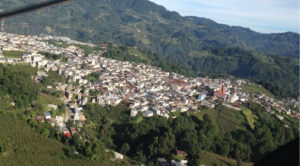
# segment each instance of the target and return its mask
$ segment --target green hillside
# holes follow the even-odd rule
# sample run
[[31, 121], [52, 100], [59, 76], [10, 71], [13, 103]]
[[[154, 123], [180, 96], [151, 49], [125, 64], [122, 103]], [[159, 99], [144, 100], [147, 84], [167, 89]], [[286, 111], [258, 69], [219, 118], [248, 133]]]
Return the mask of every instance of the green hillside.
[[274, 98], [274, 95], [270, 92], [264, 88], [257, 85], [242, 85], [241, 87], [244, 92], [246, 92], [256, 94], [265, 94], [267, 96]]
[[29, 52], [19, 51], [3, 51], [3, 53], [5, 57], [5, 58], [9, 59], [14, 58], [21, 58], [22, 56], [22, 54], [27, 53]]
[[246, 119], [248, 123], [252, 130], [253, 129], [255, 128], [255, 125], [254, 125], [257, 119], [258, 118], [254, 115], [253, 115], [252, 111], [246, 108], [242, 108], [242, 112]]
[[[233, 166], [237, 164], [237, 160], [232, 159], [212, 153], [208, 152], [201, 152], [200, 154], [200, 158], [198, 159], [199, 163], [209, 166], [217, 165], [222, 166]], [[244, 163], [241, 165], [246, 166], [251, 166], [254, 164], [250, 163]]]
[[[76, 1], [53, 8], [35, 12], [6, 20], [6, 31], [29, 34], [50, 34], [67, 36], [87, 41], [102, 42], [113, 41], [111, 42], [132, 46], [137, 46], [154, 50], [168, 56], [174, 54], [177, 56], [186, 54], [191, 51], [200, 51], [206, 46], [213, 46], [240, 47], [249, 50], [254, 50], [262, 53], [283, 55], [288, 56], [298, 56], [299, 50], [299, 34], [293, 33], [265, 34], [261, 34], [253, 31], [247, 28], [219, 24], [209, 19], [196, 17], [182, 17], [178, 13], [168, 11], [163, 7], [155, 4], [147, 0], [113, 0], [109, 1], [103, 0], [88, 0], [84, 1]], [[24, 1], [18, 0], [13, 1], [4, 1], [0, 9], [7, 10], [34, 3], [28, 0]], [[40, 2], [43, 0], [35, 0], [35, 2]]]
[[0, 114], [0, 161], [1, 165], [11, 166], [16, 165], [20, 165], [21, 162], [23, 166], [52, 165], [72, 165], [76, 166], [89, 165], [101, 165], [106, 166], [117, 165], [117, 163], [113, 163], [108, 161], [96, 162], [98, 161], [89, 161], [81, 159], [68, 158], [66, 155], [68, 147], [56, 140], [48, 138], [32, 130], [30, 126], [24, 121], [19, 119], [16, 114], [12, 115], [1, 111]]
[[209, 115], [212, 120], [212, 123], [217, 127], [217, 131], [223, 134], [225, 134], [225, 133], [237, 130], [246, 130], [245, 122], [246, 124], [246, 122], [241, 111], [236, 111], [228, 108], [224, 106], [219, 106], [219, 108], [217, 109], [213, 109], [207, 108], [201, 109], [201, 112], [199, 113], [192, 113], [191, 115], [195, 116], [201, 120], [203, 120], [203, 116], [206, 114]]

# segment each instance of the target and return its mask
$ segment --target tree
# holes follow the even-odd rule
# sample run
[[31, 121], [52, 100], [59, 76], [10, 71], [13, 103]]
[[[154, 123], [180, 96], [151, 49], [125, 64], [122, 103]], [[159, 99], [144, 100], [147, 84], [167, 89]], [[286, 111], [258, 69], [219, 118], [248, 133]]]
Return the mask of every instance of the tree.
[[88, 69], [88, 64], [87, 63], [83, 63], [81, 67], [83, 69]]
[[48, 137], [50, 133], [50, 130], [48, 129], [43, 129], [45, 130], [41, 133], [45, 136]]
[[198, 158], [200, 154], [201, 150], [201, 147], [198, 141], [198, 139], [197, 134], [195, 130], [190, 130], [192, 131], [187, 131], [183, 134], [183, 138], [180, 142], [180, 147], [186, 151], [192, 158]]
[[121, 148], [121, 153], [126, 155], [126, 153], [130, 151], [130, 145], [128, 143], [124, 143]]
[[237, 158], [237, 166], [242, 166], [242, 160], [239, 158]]
[[102, 160], [104, 159], [105, 149], [104, 145], [103, 144], [100, 140], [96, 139], [95, 139], [91, 142], [93, 142], [92, 149], [93, 154], [92, 157], [93, 160]]

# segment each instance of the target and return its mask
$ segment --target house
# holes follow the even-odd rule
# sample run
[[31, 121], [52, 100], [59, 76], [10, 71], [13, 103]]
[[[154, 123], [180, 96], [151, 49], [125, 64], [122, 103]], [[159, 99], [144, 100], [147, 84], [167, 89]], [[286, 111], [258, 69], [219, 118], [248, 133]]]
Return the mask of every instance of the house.
[[40, 122], [44, 122], [45, 118], [44, 116], [36, 116], [35, 119], [36, 120]]
[[66, 91], [66, 93], [65, 93], [68, 100], [71, 100], [73, 96], [73, 92], [71, 91]]
[[165, 158], [158, 158], [158, 160], [159, 166], [169, 166], [169, 164]]
[[47, 113], [44, 113], [45, 119], [51, 119], [51, 114], [49, 112], [45, 112]]
[[52, 104], [48, 104], [48, 109], [51, 110], [55, 110], [59, 107], [56, 105]]
[[137, 116], [138, 112], [135, 108], [134, 110], [131, 110], [131, 112], [130, 116], [133, 117]]
[[74, 127], [70, 127], [70, 131], [73, 136], [75, 133], [77, 133], [77, 129]]
[[55, 126], [54, 119], [50, 118], [45, 120], [47, 121], [47, 122], [51, 124], [51, 126]]
[[283, 116], [277, 115], [276, 116], [279, 120], [283, 120], [285, 118]]
[[153, 117], [154, 115], [154, 113], [152, 111], [148, 110], [149, 111], [145, 111], [141, 114], [145, 117]]
[[187, 160], [183, 160], [179, 161], [172, 160], [171, 162], [171, 166], [187, 166], [188, 161]]
[[118, 160], [123, 160], [124, 157], [125, 156], [117, 152], [113, 153], [115, 154], [115, 159]]
[[198, 100], [201, 101], [205, 100], [206, 96], [206, 93], [202, 93], [198, 95]]
[[186, 112], [188, 111], [188, 107], [182, 107], [180, 110], [181, 113]]
[[48, 84], [47, 89], [52, 89], [54, 87], [49, 85]]
[[201, 106], [202, 105], [206, 106], [210, 108], [214, 108], [216, 106], [208, 101], [205, 100], [201, 102]]
[[177, 156], [182, 156], [186, 157], [188, 154], [187, 155], [186, 151], [183, 151], [177, 150]]
[[79, 114], [75, 114], [74, 116], [74, 120], [80, 120], [80, 118]]

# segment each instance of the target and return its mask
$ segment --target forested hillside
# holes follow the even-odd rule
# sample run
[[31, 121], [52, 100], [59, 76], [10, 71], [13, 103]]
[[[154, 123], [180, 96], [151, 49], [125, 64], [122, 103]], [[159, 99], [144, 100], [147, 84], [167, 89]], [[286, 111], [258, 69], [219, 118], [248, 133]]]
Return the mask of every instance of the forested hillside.
[[[131, 46], [138, 46], [144, 48], [149, 48], [153, 51], [161, 53], [166, 57], [185, 57], [191, 53], [202, 50], [207, 47], [240, 47], [247, 50], [255, 51], [266, 54], [274, 54], [297, 57], [299, 54], [299, 34], [293, 33], [263, 34], [258, 33], [246, 28], [224, 25], [205, 18], [191, 17], [182, 17], [178, 13], [170, 11], [147, 0], [88, 0], [82, 1], [78, 0], [70, 3], [53, 8], [39, 11], [6, 19], [6, 32], [13, 32], [21, 34], [47, 34], [67, 36], [85, 41], [102, 42], [106, 42], [111, 41], [115, 43]], [[16, 0], [14, 1], [2, 1], [0, 9], [7, 10], [41, 1], [43, 0], [27, 1]]]
[[[124, 103], [122, 103], [115, 107], [100, 107], [95, 104], [88, 104], [84, 107], [86, 116], [90, 120], [88, 125], [86, 125], [85, 130], [90, 132], [92, 136], [101, 139], [106, 146], [129, 156], [141, 163], [147, 163], [149, 166], [155, 164], [158, 157], [166, 156], [175, 158], [169, 154], [174, 154], [178, 150], [183, 150], [187, 152], [189, 161], [191, 165], [198, 165], [204, 162], [199, 155], [205, 151], [212, 152], [223, 156], [248, 162], [256, 162], [267, 153], [292, 140], [299, 134], [297, 126], [300, 123], [292, 119], [293, 127], [289, 128], [284, 127], [284, 123], [276, 119], [276, 117], [266, 112], [265, 108], [258, 104], [250, 103], [250, 113], [257, 117], [254, 124], [255, 128], [251, 129], [250, 125], [245, 124], [245, 120], [241, 112], [229, 109], [223, 106], [219, 106], [215, 109], [200, 108], [201, 113], [194, 113], [174, 114], [175, 119], [167, 119], [161, 116], [157, 116], [150, 118], [144, 118], [140, 115], [135, 118], [130, 118], [128, 109]], [[76, 149], [82, 149], [82, 146], [77, 146]], [[95, 124], [96, 128], [92, 127], [91, 124]]]

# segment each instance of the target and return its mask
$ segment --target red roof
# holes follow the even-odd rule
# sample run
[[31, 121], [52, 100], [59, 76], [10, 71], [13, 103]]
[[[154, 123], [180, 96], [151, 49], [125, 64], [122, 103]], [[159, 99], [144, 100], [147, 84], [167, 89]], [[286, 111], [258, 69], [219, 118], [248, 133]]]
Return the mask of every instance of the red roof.
[[186, 156], [188, 154], [184, 151], [177, 150], [177, 155], [181, 155]]
[[44, 116], [36, 116], [35, 118], [37, 121], [44, 122]]
[[239, 107], [241, 106], [237, 103], [232, 103], [231, 105], [235, 107], [241, 108]]
[[223, 93], [222, 93], [218, 91], [214, 93], [215, 96], [220, 97], [225, 97], [227, 95]]
[[69, 138], [70, 137], [70, 133], [65, 133], [64, 135]]

